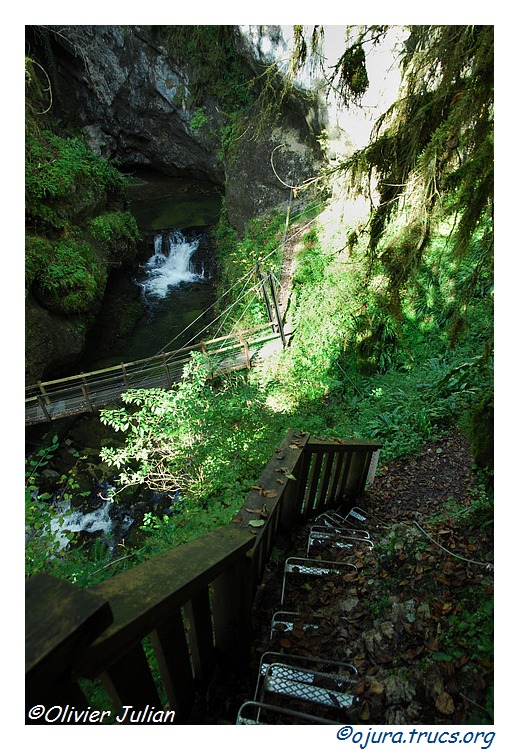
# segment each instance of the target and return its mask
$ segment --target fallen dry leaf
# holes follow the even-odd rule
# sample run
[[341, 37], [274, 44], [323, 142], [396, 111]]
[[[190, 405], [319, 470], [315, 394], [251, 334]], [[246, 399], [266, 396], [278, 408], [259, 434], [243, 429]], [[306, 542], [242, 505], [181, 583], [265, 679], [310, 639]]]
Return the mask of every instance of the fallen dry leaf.
[[262, 497], [271, 498], [277, 497], [279, 493], [276, 490], [272, 489], [262, 489], [258, 492]]
[[455, 711], [453, 699], [450, 694], [445, 691], [443, 691], [436, 700], [435, 705], [439, 712], [445, 715], [451, 715]]
[[369, 683], [369, 689], [370, 693], [377, 695], [378, 694], [382, 694], [384, 691], [384, 684], [376, 680], [372, 679]]

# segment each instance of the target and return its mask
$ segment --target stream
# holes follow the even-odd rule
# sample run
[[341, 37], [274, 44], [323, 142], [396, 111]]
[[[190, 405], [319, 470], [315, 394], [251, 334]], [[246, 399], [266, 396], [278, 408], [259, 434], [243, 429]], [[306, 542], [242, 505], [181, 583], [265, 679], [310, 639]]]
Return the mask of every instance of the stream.
[[[221, 194], [214, 186], [143, 172], [129, 189], [131, 208], [143, 238], [135, 268], [112, 273], [98, 321], [91, 333], [80, 367], [84, 372], [145, 358], [188, 345], [204, 333], [213, 321], [215, 296], [211, 279], [214, 271], [214, 255], [211, 245], [209, 228], [217, 222], [221, 204]], [[113, 440], [114, 432], [101, 424], [97, 416], [83, 415], [74, 421], [62, 435], [59, 450], [41, 476], [41, 485], [33, 497], [38, 503], [38, 492], [52, 495], [52, 504], [59, 517], [52, 523], [50, 532], [62, 551], [67, 549], [68, 537], [64, 532], [73, 532], [78, 542], [88, 544], [96, 538], [107, 545], [111, 554], [119, 543], [125, 544], [136, 533], [145, 513], [170, 514], [173, 510], [171, 499], [140, 489], [122, 493], [120, 501], [114, 502], [111, 497], [115, 477], [106, 475], [106, 467], [99, 465], [99, 449], [107, 439]], [[68, 492], [66, 501], [57, 477], [74, 476], [75, 493]]]

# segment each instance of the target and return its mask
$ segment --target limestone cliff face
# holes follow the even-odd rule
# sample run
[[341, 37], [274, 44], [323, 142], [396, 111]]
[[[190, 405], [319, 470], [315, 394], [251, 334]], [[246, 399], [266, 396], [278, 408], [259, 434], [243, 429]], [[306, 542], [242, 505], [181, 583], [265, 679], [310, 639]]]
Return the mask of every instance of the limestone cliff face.
[[[209, 96], [205, 97], [202, 107], [189, 107], [192, 70], [187, 66], [174, 63], [163, 44], [157, 27], [113, 26], [65, 26], [55, 51], [61, 91], [61, 107], [85, 130], [94, 151], [105, 157], [117, 157], [124, 168], [151, 167], [170, 175], [194, 177], [224, 186], [229, 220], [240, 233], [251, 217], [286, 200], [288, 191], [276, 177], [271, 166], [271, 157], [276, 146], [275, 162], [280, 175], [296, 184], [317, 173], [319, 166], [319, 149], [316, 138], [322, 125], [322, 114], [294, 96], [276, 123], [276, 127], [264, 129], [259, 137], [245, 134], [228, 159], [220, 160], [220, 130], [225, 122], [217, 102]], [[253, 42], [253, 32], [236, 27], [236, 51], [254, 71], [262, 62], [259, 44]], [[199, 127], [196, 116], [203, 109], [205, 125]], [[251, 119], [258, 115], [251, 111]]]

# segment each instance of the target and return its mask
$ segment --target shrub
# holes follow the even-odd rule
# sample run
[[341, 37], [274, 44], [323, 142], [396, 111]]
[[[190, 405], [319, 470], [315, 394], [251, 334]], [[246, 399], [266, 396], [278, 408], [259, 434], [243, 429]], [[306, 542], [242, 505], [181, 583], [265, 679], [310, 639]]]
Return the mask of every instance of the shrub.
[[135, 242], [141, 238], [134, 216], [128, 211], [113, 211], [103, 213], [93, 218], [89, 223], [89, 228], [93, 237], [107, 247], [119, 240], [127, 240], [131, 242]]

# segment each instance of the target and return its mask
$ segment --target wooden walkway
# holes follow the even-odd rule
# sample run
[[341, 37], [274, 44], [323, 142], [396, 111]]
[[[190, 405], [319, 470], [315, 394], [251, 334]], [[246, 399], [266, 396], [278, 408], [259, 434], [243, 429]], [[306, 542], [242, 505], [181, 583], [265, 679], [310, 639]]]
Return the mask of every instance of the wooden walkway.
[[117, 403], [122, 393], [129, 389], [169, 388], [181, 379], [184, 365], [190, 361], [192, 352], [200, 352], [207, 356], [208, 376], [249, 368], [259, 359], [268, 346], [284, 344], [284, 334], [273, 331], [274, 326], [270, 323], [249, 330], [225, 336], [184, 348], [129, 363], [124, 363], [104, 369], [56, 380], [41, 382], [25, 388], [25, 422], [27, 426], [59, 419], [71, 415], [94, 411]]

